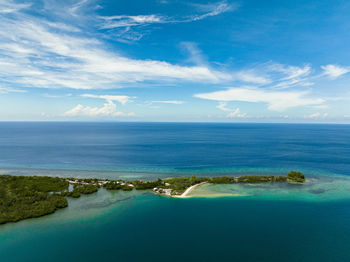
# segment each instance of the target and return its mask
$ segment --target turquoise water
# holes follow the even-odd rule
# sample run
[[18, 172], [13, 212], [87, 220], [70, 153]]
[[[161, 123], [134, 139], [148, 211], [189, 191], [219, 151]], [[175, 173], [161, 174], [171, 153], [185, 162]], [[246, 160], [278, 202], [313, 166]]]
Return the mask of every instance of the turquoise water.
[[230, 184], [206, 184], [199, 187], [193, 191], [192, 196], [202, 196], [206, 197], [217, 196], [230, 196], [230, 194], [237, 197], [257, 200], [302, 201], [320, 201], [318, 202], [345, 200], [350, 200], [350, 176], [321, 175], [316, 176], [308, 176], [306, 182], [301, 184], [297, 183], [289, 184], [291, 183], [270, 183], [246, 184], [242, 183]]
[[199, 188], [199, 192], [241, 194], [237, 197], [226, 197], [177, 199], [157, 196], [149, 192], [108, 192], [102, 189], [98, 193], [69, 201], [69, 207], [46, 217], [0, 226], [0, 261], [167, 261], [264, 261], [268, 262], [293, 261], [321, 262], [326, 261], [350, 261], [350, 126], [342, 125], [197, 124], [174, 124], [143, 123], [137, 124], [115, 123], [0, 123], [0, 168], [2, 173], [51, 175], [85, 177], [133, 178], [152, 179], [159, 177], [198, 175], [205, 176], [247, 174], [284, 174], [293, 168], [306, 173], [308, 180], [305, 184], [264, 184], [210, 185]]
[[224, 198], [202, 198], [176, 199], [140, 193], [111, 194], [102, 190], [97, 194], [73, 201], [69, 208], [47, 217], [6, 225], [1, 228], [0, 253], [2, 261], [165, 261], [241, 261], [349, 261], [350, 225], [350, 200], [343, 200], [319, 202], [315, 201], [285, 201], [274, 199], [259, 199], [234, 197]]

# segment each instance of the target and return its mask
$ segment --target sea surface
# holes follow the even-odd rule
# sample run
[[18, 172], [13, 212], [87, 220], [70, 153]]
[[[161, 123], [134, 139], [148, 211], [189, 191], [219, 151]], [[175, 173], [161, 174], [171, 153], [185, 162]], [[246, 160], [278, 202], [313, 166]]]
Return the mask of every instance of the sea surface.
[[255, 262], [306, 261], [310, 262], [337, 261], [350, 261], [350, 125], [256, 124], [156, 123], [69, 123], [1, 122], [0, 127], [0, 173], [10, 173], [16, 175], [47, 175], [67, 177], [91, 177], [133, 179], [152, 179], [176, 176], [204, 176], [258, 174], [284, 175], [290, 170], [303, 171], [307, 177], [306, 184], [218, 185], [206, 185], [198, 188], [197, 195], [212, 197], [193, 197], [185, 199], [179, 199], [157, 196], [148, 191], [112, 192], [101, 189], [98, 193], [76, 199], [69, 199], [69, 207], [46, 217], [0, 226], [0, 261], [172, 261], [250, 261]]

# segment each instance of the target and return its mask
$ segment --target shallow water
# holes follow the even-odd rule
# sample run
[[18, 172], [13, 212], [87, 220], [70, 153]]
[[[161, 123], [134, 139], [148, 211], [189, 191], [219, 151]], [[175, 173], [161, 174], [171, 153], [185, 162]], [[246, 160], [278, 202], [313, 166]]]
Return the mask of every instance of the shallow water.
[[305, 183], [255, 183], [251, 183], [219, 184], [205, 184], [198, 187], [189, 194], [190, 197], [211, 197], [228, 196], [255, 199], [278, 200], [318, 201], [329, 201], [350, 199], [350, 177], [346, 176], [324, 175], [319, 175], [316, 177], [309, 176]]
[[157, 196], [143, 192], [133, 193], [112, 193], [101, 190], [99, 193], [71, 201], [69, 208], [47, 217], [5, 225], [0, 228], [0, 254], [2, 261], [158, 261], [203, 261], [321, 261], [348, 261], [350, 257], [349, 251], [350, 235], [350, 200], [318, 201], [282, 201], [234, 197], [222, 198], [199, 198], [179, 199]]

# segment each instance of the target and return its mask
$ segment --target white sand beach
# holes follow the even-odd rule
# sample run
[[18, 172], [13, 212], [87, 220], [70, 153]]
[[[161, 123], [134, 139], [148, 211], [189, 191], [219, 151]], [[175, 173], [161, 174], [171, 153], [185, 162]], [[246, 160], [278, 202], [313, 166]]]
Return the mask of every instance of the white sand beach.
[[190, 188], [187, 188], [183, 194], [177, 196], [173, 196], [179, 198], [184, 198], [188, 197], [188, 196], [195, 188], [200, 186], [204, 184], [207, 184], [207, 182], [202, 182], [198, 184], [195, 184], [195, 185], [188, 187]]

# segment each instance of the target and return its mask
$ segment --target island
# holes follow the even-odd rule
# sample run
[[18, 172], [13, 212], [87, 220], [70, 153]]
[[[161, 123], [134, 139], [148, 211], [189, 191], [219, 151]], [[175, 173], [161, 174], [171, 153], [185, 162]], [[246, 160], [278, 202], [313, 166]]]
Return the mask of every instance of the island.
[[254, 183], [305, 183], [305, 177], [301, 172], [291, 171], [285, 176], [264, 176], [252, 175], [233, 177], [228, 176], [214, 177], [178, 177], [162, 179], [151, 181], [136, 180], [132, 181], [101, 179], [88, 179], [66, 178], [42, 176], [22, 176], [0, 175], [0, 224], [15, 222], [26, 219], [39, 217], [54, 213], [57, 210], [64, 208], [68, 206], [67, 198], [78, 198], [82, 195], [95, 193], [102, 187], [108, 190], [121, 190], [125, 191], [140, 190], [151, 190], [156, 194], [161, 196], [176, 197], [184, 197], [196, 187], [206, 183], [215, 184]]

